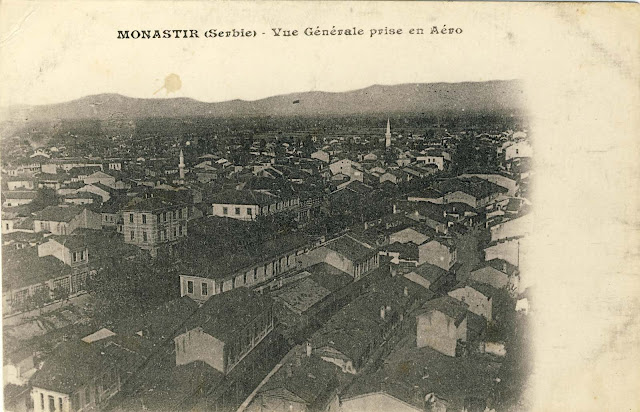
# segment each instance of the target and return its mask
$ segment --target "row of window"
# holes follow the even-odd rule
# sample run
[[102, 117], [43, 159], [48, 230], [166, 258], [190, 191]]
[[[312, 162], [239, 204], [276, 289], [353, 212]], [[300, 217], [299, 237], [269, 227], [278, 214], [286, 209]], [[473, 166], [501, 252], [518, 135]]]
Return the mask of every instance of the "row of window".
[[[185, 226], [181, 225], [173, 228], [173, 238], [182, 237], [186, 233]], [[166, 228], [158, 232], [158, 241], [163, 242], [161, 241], [169, 240], [168, 234]], [[142, 242], [150, 242], [151, 235], [149, 236], [147, 231], [142, 231]], [[135, 230], [130, 230], [130, 240], [133, 241], [135, 240], [136, 232]]]
[[79, 252], [72, 252], [72, 262], [74, 262], [85, 261], [87, 258], [87, 254], [85, 250], [83, 250]]
[[[246, 214], [250, 216], [254, 215], [253, 214], [253, 209], [251, 208], [246, 208]], [[235, 215], [240, 215], [241, 213], [241, 209], [240, 207], [236, 207], [235, 210]], [[228, 207], [223, 207], [223, 215], [228, 215], [229, 213]]]
[[[178, 219], [182, 219], [188, 215], [187, 208], [178, 209], [173, 211], [165, 212], [156, 215], [157, 223], [167, 222], [172, 216], [174, 220]], [[142, 213], [141, 216], [142, 224], [147, 224], [148, 220], [148, 216], [154, 216]], [[135, 220], [134, 216], [136, 215], [133, 213], [129, 213], [129, 222], [133, 224]]]

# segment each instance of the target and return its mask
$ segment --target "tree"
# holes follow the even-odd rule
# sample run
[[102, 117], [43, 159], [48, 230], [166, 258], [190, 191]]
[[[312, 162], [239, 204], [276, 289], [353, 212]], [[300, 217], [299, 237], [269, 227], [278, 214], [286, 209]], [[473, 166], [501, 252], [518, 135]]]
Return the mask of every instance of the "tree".
[[64, 303], [64, 302], [68, 301], [70, 293], [69, 289], [61, 286], [57, 286], [53, 291], [53, 300], [56, 301], [61, 301], [61, 307]]
[[31, 297], [32, 302], [34, 307], [40, 309], [39, 313], [42, 314], [42, 309], [45, 305], [51, 301], [51, 296], [50, 291], [48, 287], [44, 285], [40, 286]]

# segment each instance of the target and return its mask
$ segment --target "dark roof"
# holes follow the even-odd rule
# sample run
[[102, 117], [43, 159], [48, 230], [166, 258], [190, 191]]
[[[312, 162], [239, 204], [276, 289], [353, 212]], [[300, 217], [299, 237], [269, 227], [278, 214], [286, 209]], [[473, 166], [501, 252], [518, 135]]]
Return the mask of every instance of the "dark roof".
[[6, 199], [29, 199], [34, 200], [37, 196], [37, 191], [3, 191], [2, 196]]
[[443, 205], [436, 204], [429, 202], [405, 202], [400, 204], [402, 209], [409, 214], [416, 213], [422, 216], [428, 217], [430, 219], [440, 223], [447, 223], [447, 220], [444, 214], [445, 209]]
[[184, 401], [198, 395], [199, 391], [217, 386], [224, 378], [223, 374], [202, 361], [197, 361], [184, 365], [175, 365], [175, 355], [155, 356], [138, 372], [136, 379], [142, 384], [133, 392], [125, 395], [125, 399], [118, 403], [118, 410], [137, 412], [143, 409], [150, 411], [170, 411], [181, 410], [181, 406]]
[[355, 180], [344, 186], [342, 190], [347, 190], [352, 191], [358, 194], [365, 194], [370, 193], [373, 189], [369, 186], [357, 180]]
[[493, 379], [498, 376], [500, 365], [487, 359], [471, 357], [449, 357], [429, 347], [417, 348], [414, 341], [409, 340], [399, 345], [388, 355], [382, 368], [371, 374], [363, 374], [356, 379], [340, 397], [345, 400], [372, 393], [384, 393], [409, 404], [421, 410], [425, 409], [425, 396], [432, 393], [447, 404], [447, 410], [462, 410], [466, 400], [471, 398], [485, 400], [491, 399], [494, 388]]
[[419, 253], [418, 246], [411, 242], [405, 243], [395, 242], [382, 248], [381, 249], [387, 252], [394, 252], [399, 254], [399, 259], [417, 261], [419, 257]]
[[324, 247], [334, 251], [344, 256], [353, 261], [358, 262], [365, 260], [375, 253], [377, 253], [375, 249], [370, 248], [357, 241], [349, 235], [344, 235], [325, 244]]
[[252, 190], [234, 190], [224, 190], [218, 193], [212, 195], [207, 198], [207, 202], [214, 204], [231, 204], [254, 205], [264, 206], [272, 204], [278, 201], [278, 197]]
[[331, 292], [317, 283], [311, 277], [306, 277], [292, 284], [270, 293], [275, 299], [284, 303], [290, 309], [299, 314], [303, 313], [330, 294]]
[[350, 275], [326, 263], [322, 262], [308, 267], [305, 270], [311, 274], [311, 279], [321, 286], [330, 291], [334, 292], [341, 289], [345, 286], [353, 281], [353, 277]]
[[189, 330], [199, 327], [206, 333], [224, 342], [227, 342], [237, 338], [237, 333], [257, 317], [265, 313], [272, 306], [273, 302], [270, 298], [264, 295], [257, 294], [244, 287], [241, 287], [210, 297], [203, 305], [186, 323], [186, 328]]
[[424, 263], [410, 271], [413, 272], [427, 280], [432, 284], [441, 278], [448, 275], [447, 271], [437, 266], [428, 263]]
[[315, 356], [308, 357], [301, 354], [296, 354], [299, 360], [297, 364], [295, 360], [291, 360], [283, 365], [265, 384], [260, 390], [258, 396], [261, 394], [266, 395], [270, 392], [286, 396], [289, 394], [293, 395], [301, 400], [308, 406], [313, 406], [316, 402], [320, 402], [326, 394], [337, 388], [337, 367]]
[[150, 212], [168, 209], [171, 209], [177, 207], [184, 206], [184, 204], [180, 202], [169, 201], [155, 197], [154, 197], [144, 199], [140, 198], [134, 198], [121, 210], [126, 211], [133, 211]]
[[275, 239], [265, 241], [253, 246], [239, 249], [228, 249], [215, 254], [203, 249], [194, 249], [189, 251], [190, 255], [185, 257], [179, 267], [183, 274], [216, 279], [223, 279], [239, 271], [261, 263], [295, 250], [309, 245], [310, 239], [302, 233], [291, 233]]
[[429, 301], [423, 305], [419, 313], [427, 313], [435, 311], [438, 311], [453, 319], [457, 327], [464, 319], [466, 317], [468, 305], [461, 302], [456, 299], [449, 296], [443, 296]]
[[63, 222], [69, 222], [72, 220], [86, 208], [81, 207], [71, 206], [49, 206], [34, 214], [34, 220], [48, 221]]
[[41, 369], [36, 372], [31, 381], [31, 386], [66, 394], [70, 394], [90, 382], [109, 368], [111, 361], [109, 356], [101, 352], [99, 346], [75, 340], [61, 343], [45, 361]]
[[2, 261], [3, 287], [6, 291], [12, 289], [17, 289], [32, 285], [37, 284], [71, 274], [71, 268], [52, 256], [38, 257], [37, 246], [17, 250], [3, 251]]
[[440, 198], [442, 197], [442, 193], [434, 189], [426, 189], [422, 190], [419, 190], [413, 191], [408, 194], [408, 197], [427, 198]]
[[126, 207], [131, 199], [126, 196], [112, 196], [108, 201], [104, 202], [98, 210], [101, 214], [102, 213], [116, 214]]
[[142, 331], [143, 336], [153, 339], [164, 340], [173, 338], [177, 332], [179, 332], [184, 324], [195, 312], [200, 306], [188, 296], [184, 296], [165, 303], [140, 315], [134, 315], [117, 322], [114, 327], [114, 331], [119, 334], [132, 335]]
[[501, 186], [475, 176], [467, 178], [455, 178], [446, 180], [441, 183], [441, 188], [443, 192], [448, 193], [459, 191], [466, 193], [478, 199], [484, 198], [494, 193], [505, 193], [509, 190]]
[[[394, 276], [370, 285], [366, 292], [344, 307], [333, 316], [312, 338], [313, 345], [317, 348], [328, 346], [337, 350], [356, 362], [367, 349], [371, 343], [379, 339], [386, 324], [396, 315], [403, 312], [412, 301], [424, 302], [433, 297], [433, 293], [400, 276]], [[382, 306], [391, 308], [386, 314], [383, 320], [380, 315], [380, 310]], [[407, 292], [405, 296], [405, 287]]]
[[518, 271], [518, 267], [502, 259], [496, 258], [485, 262], [485, 264], [505, 273], [503, 269], [506, 269], [506, 275], [512, 275]]

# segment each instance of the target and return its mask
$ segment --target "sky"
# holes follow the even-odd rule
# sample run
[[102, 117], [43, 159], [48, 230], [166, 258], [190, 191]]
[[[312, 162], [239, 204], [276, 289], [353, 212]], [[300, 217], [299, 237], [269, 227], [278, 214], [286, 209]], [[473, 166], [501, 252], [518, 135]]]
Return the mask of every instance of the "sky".
[[[362, 88], [375, 84], [475, 81], [518, 78], [520, 61], [517, 34], [496, 31], [495, 26], [505, 19], [493, 10], [478, 10], [477, 17], [458, 13], [462, 6], [443, 9], [438, 4], [427, 9], [407, 2], [391, 8], [385, 3], [279, 3], [273, 4], [220, 2], [200, 4], [191, 2], [181, 3], [179, 8], [173, 2], [135, 2], [139, 7], [120, 2], [55, 2], [16, 2], [10, 0], [2, 4], [0, 44], [3, 89], [2, 104], [48, 104], [100, 93], [118, 93], [133, 97], [164, 97], [166, 93], [153, 94], [161, 87], [166, 76], [173, 73], [181, 77], [182, 88], [169, 96], [189, 97], [208, 102], [235, 99], [253, 100], [279, 94], [316, 90], [325, 91], [344, 91]], [[201, 39], [117, 40], [117, 31], [136, 29], [198, 29]], [[366, 35], [355, 37], [273, 37], [271, 28], [296, 29], [319, 26], [323, 28], [362, 28]], [[201, 38], [206, 29], [256, 29], [257, 38]], [[462, 28], [461, 35], [410, 35], [405, 32], [411, 28], [423, 28], [427, 34], [433, 25]], [[404, 28], [404, 35], [370, 36], [370, 29], [386, 28]], [[461, 52], [478, 50], [487, 41], [491, 42], [493, 56]]]

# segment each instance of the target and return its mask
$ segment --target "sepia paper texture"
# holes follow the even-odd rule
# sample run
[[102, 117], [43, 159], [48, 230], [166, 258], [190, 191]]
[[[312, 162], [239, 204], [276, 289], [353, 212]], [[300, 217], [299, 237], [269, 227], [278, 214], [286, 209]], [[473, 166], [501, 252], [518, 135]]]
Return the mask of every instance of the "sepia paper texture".
[[[97, 93], [116, 93], [137, 98], [187, 97], [208, 102], [238, 99], [250, 100], [302, 91], [340, 92], [382, 84], [484, 81], [502, 79], [521, 79], [525, 84], [523, 99], [530, 118], [535, 154], [535, 231], [524, 269], [535, 285], [534, 371], [525, 394], [532, 411], [640, 411], [640, 139], [640, 7], [629, 3], [367, 2], [229, 2], [115, 1], [61, 2], [9, 0], [0, 4], [0, 107], [60, 103]], [[118, 39], [118, 30], [193, 29], [201, 33], [198, 39]], [[307, 28], [334, 28], [364, 29], [365, 36], [319, 36], [275, 37], [273, 28], [303, 31]], [[255, 38], [205, 38], [201, 35], [209, 29], [256, 31]], [[402, 35], [382, 34], [370, 36], [370, 30], [403, 29]], [[181, 84], [164, 83], [169, 74], [178, 74]], [[408, 35], [411, 28], [423, 28], [424, 34]], [[429, 34], [437, 26], [439, 34]]]

